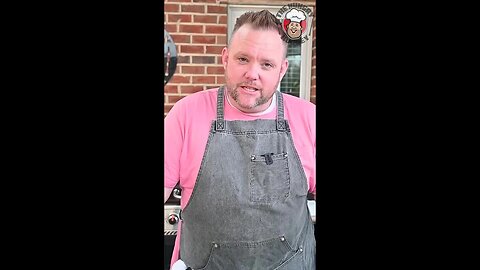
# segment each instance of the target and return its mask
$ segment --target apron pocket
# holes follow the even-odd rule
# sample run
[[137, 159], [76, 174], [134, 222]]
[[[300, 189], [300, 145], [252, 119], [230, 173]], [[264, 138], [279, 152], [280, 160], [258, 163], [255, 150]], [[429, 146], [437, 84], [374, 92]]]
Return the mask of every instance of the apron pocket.
[[252, 270], [269, 270], [278, 269], [286, 264], [300, 252], [299, 250], [293, 250], [285, 237], [282, 236], [259, 242], [240, 242], [218, 243], [212, 243], [209, 257], [205, 266], [201, 268], [193, 268], [196, 270], [207, 270], [232, 269], [241, 270], [245, 269]]
[[269, 153], [265, 154], [261, 154], [251, 155], [251, 166], [249, 178], [250, 178], [250, 201], [256, 203], [269, 204], [283, 201], [288, 197], [290, 189], [290, 179], [287, 153]]

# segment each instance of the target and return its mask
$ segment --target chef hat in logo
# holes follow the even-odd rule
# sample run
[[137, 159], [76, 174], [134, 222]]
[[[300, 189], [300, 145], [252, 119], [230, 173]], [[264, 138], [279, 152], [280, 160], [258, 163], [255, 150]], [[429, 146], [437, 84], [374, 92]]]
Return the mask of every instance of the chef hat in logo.
[[300, 23], [303, 19], [304, 21], [306, 18], [305, 14], [301, 11], [297, 10], [298, 9], [293, 8], [286, 14], [286, 18], [292, 21]]

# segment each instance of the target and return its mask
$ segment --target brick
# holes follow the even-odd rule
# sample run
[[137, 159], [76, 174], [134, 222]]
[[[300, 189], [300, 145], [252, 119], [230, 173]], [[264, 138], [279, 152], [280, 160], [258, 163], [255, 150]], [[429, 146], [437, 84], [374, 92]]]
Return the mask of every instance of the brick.
[[177, 75], [175, 74], [172, 78], [170, 82], [173, 83], [190, 83], [190, 76], [185, 76]]
[[205, 51], [204, 46], [198, 45], [181, 45], [180, 48], [180, 53], [204, 53]]
[[193, 2], [197, 2], [208, 3], [215, 3], [219, 0], [193, 0]]
[[165, 30], [170, 33], [173, 33], [178, 32], [177, 25], [173, 24], [168, 24], [164, 25]]
[[195, 84], [205, 84], [203, 83], [210, 84], [214, 84], [216, 81], [215, 76], [192, 76], [192, 83]]
[[[214, 34], [223, 34], [227, 33], [227, 26], [221, 25], [205, 25], [205, 33]], [[181, 29], [180, 32], [182, 32]]]
[[165, 0], [165, 2], [192, 2], [192, 0]]
[[165, 3], [164, 6], [164, 10], [165, 14], [167, 12], [178, 12], [179, 10], [179, 5], [177, 4], [173, 4]]
[[225, 77], [223, 76], [216, 76], [216, 83], [217, 85], [221, 85], [225, 84]]
[[215, 63], [215, 56], [192, 56], [192, 63], [212, 64]]
[[172, 23], [181, 22], [192, 22], [191, 15], [179, 14], [169, 14], [167, 15], [168, 19], [168, 22]]
[[181, 73], [184, 74], [205, 74], [205, 67], [203, 66], [182, 66], [181, 69]]
[[172, 34], [171, 34], [170, 35], [175, 43], [191, 43], [191, 36], [189, 35]]
[[190, 56], [177, 56], [177, 63], [191, 63]]
[[216, 56], [216, 58], [217, 62], [215, 63], [223, 65], [222, 62], [222, 57], [220, 56]]
[[225, 45], [227, 44], [227, 40], [226, 36], [216, 36], [216, 44], [221, 45]]
[[227, 13], [226, 6], [208, 5], [207, 6], [207, 13], [216, 13], [225, 14]]
[[203, 25], [180, 25], [179, 28], [179, 32], [186, 33], [204, 33], [203, 30]]
[[169, 100], [168, 98], [169, 103], [175, 103], [186, 96], [187, 95], [175, 96], [171, 95], [173, 96], [169, 96]]
[[227, 17], [226, 15], [224, 16], [219, 16], [218, 19], [218, 24], [225, 24], [226, 26], [227, 22]]
[[206, 46], [206, 53], [219, 54], [221, 54], [224, 47], [225, 46]]
[[199, 23], [217, 23], [217, 16], [215, 15], [194, 15], [193, 17], [193, 21]]
[[165, 86], [164, 87], [164, 93], [178, 93], [178, 87], [175, 85], [171, 85], [170, 82]]
[[192, 36], [192, 43], [210, 44], [215, 44], [215, 36], [214, 36], [196, 35], [194, 36]]
[[205, 6], [201, 5], [182, 5], [181, 8], [181, 12], [185, 12], [200, 13], [205, 13]]
[[173, 105], [169, 105], [165, 104], [164, 107], [164, 113], [167, 113], [172, 109]]
[[224, 67], [222, 66], [218, 67], [218, 66], [216, 67], [207, 67], [207, 74], [224, 74]]
[[188, 94], [189, 94], [201, 91], [203, 90], [203, 86], [181, 86], [180, 92], [183, 94], [183, 93]]

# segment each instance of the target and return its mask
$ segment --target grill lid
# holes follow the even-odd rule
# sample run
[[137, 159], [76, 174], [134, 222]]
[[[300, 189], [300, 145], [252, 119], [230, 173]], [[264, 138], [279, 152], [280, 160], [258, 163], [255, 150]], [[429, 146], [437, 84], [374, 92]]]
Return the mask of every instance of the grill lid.
[[176, 70], [177, 62], [177, 53], [176, 49], [175, 44], [169, 33], [164, 29], [164, 70], [165, 74], [164, 81], [164, 85], [166, 85], [168, 81], [172, 78]]

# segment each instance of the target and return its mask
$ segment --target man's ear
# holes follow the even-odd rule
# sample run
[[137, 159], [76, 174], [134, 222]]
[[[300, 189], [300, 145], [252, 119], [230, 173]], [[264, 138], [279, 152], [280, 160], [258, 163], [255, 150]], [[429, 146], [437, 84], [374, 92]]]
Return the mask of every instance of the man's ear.
[[228, 60], [228, 48], [226, 47], [224, 47], [222, 51], [222, 63], [224, 67], [224, 69], [226, 69]]
[[284, 76], [285, 75], [288, 68], [289, 63], [287, 58], [285, 58], [281, 65], [280, 70], [280, 80], [282, 80]]

